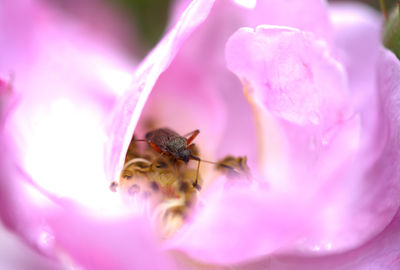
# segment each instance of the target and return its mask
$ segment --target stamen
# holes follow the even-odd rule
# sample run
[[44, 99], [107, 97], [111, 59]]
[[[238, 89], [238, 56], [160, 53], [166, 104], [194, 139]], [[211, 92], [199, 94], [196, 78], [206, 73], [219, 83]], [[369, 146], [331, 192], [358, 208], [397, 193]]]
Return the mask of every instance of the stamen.
[[[143, 149], [136, 148], [136, 142], [146, 140], [137, 140], [133, 138], [129, 146], [124, 165], [118, 184], [112, 184], [110, 188], [114, 191], [118, 185], [124, 202], [131, 207], [145, 208], [153, 225], [160, 233], [163, 238], [169, 237], [178, 231], [191, 215], [192, 211], [199, 202], [199, 191], [202, 178], [200, 174], [200, 163], [202, 162], [214, 164], [219, 171], [229, 175], [236, 174], [240, 176], [244, 175], [248, 175], [249, 170], [246, 163], [246, 157], [237, 157], [229, 156], [218, 162], [214, 162], [201, 159], [195, 154], [191, 152], [190, 159], [198, 161], [196, 169], [190, 167], [185, 160], [173, 155], [162, 152], [157, 152], [155, 147], [151, 146]], [[157, 132], [167, 132], [167, 130], [160, 130]], [[194, 144], [189, 147], [194, 150]], [[193, 134], [199, 133], [196, 130]]]
[[185, 207], [185, 202], [183, 197], [182, 197], [178, 199], [172, 199], [164, 202], [160, 204], [155, 210], [152, 217], [153, 224], [157, 227], [161, 224], [160, 232], [162, 237], [166, 238], [172, 235], [182, 226], [183, 222], [183, 217], [172, 212], [173, 208]]
[[247, 157], [242, 157], [240, 156], [235, 158], [235, 157], [228, 155], [223, 159], [218, 162], [216, 168], [219, 171], [225, 173], [228, 177], [233, 178], [238, 178], [243, 177], [249, 179], [251, 178], [250, 170], [247, 164]]
[[125, 166], [124, 164], [123, 170], [127, 169], [127, 168], [133, 164], [142, 162], [145, 163], [150, 166], [153, 163], [148, 160], [143, 158], [134, 158], [125, 163]]

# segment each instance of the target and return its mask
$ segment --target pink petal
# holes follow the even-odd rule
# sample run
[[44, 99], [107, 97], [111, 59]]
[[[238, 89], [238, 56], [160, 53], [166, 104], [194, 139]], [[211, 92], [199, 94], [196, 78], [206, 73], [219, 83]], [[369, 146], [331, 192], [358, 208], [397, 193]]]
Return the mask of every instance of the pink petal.
[[[222, 101], [217, 100], [227, 113], [221, 141], [217, 138], [219, 146], [217, 153], [220, 157], [229, 154], [241, 155], [246, 154], [252, 164], [256, 160], [255, 147], [255, 136], [253, 114], [249, 105], [242, 94], [240, 85], [236, 78], [225, 68], [224, 50], [225, 44], [231, 34], [241, 26], [255, 26], [259, 24], [281, 24], [293, 27], [303, 28], [314, 32], [330, 41], [331, 33], [326, 7], [323, 1], [291, 1], [285, 5], [278, 1], [257, 1], [256, 8], [250, 9], [239, 6], [232, 1], [225, 0], [216, 2], [204, 24], [200, 26], [184, 44], [176, 59], [180, 64], [182, 73], [202, 74], [202, 78], [207, 78], [207, 83], [222, 97]], [[172, 22], [176, 21], [180, 12], [191, 1], [177, 1], [173, 9]]]
[[[160, 246], [152, 237], [151, 229], [141, 216], [111, 218], [105, 210], [115, 209], [116, 197], [110, 193], [104, 171], [104, 154], [103, 149], [108, 131], [104, 123], [127, 85], [132, 68], [127, 62], [127, 57], [121, 54], [103, 37], [99, 37], [83, 26], [60, 15], [58, 11], [36, 2], [7, 1], [6, 5], [10, 12], [1, 17], [0, 29], [8, 28], [16, 30], [12, 35], [0, 37], [2, 50], [13, 52], [0, 63], [1, 76], [11, 71], [16, 75], [11, 95], [20, 98], [13, 110], [3, 110], [6, 99], [3, 82], [0, 94], [1, 101], [0, 166], [1, 175], [0, 188], [0, 215], [2, 222], [28, 244], [44, 255], [57, 259], [65, 266], [84, 267], [88, 269], [110, 269], [110, 265], [120, 269], [149, 268], [170, 269], [169, 262], [162, 258]], [[133, 260], [132, 253], [136, 251], [146, 252]], [[95, 216], [97, 212], [102, 212], [106, 217]], [[91, 210], [86, 209], [83, 205], [92, 206]]]
[[277, 0], [262, 1], [258, 0], [255, 9], [243, 10], [241, 17], [244, 19], [243, 26], [254, 27], [261, 24], [266, 24], [293, 27], [301, 30], [314, 33], [318, 38], [323, 39], [330, 44], [332, 32], [331, 25], [329, 20], [326, 2], [318, 0], [288, 1], [284, 2]]
[[[333, 201], [337, 201], [336, 205], [347, 210], [341, 213], [335, 206], [334, 215], [345, 223], [354, 217], [354, 210], [359, 213], [359, 219], [374, 219], [370, 212], [375, 212], [373, 208], [364, 209], [363, 203], [376, 204], [377, 197], [363, 197], [359, 205], [355, 205], [350, 201], [350, 205], [356, 209], [352, 210], [343, 205], [343, 196], [354, 193], [354, 184], [359, 182], [363, 172], [373, 162], [375, 157], [381, 153], [381, 147], [374, 140], [372, 144], [366, 146], [358, 142], [360, 124], [356, 118], [342, 119], [341, 113], [335, 105], [341, 102], [346, 106], [344, 99], [329, 96], [333, 93], [337, 94], [341, 84], [330, 90], [334, 83], [330, 83], [327, 88], [322, 84], [318, 84], [318, 78], [324, 71], [327, 76], [333, 76], [335, 70], [321, 66], [314, 78], [318, 89], [322, 89], [321, 96], [308, 96], [311, 92], [302, 93], [299, 87], [294, 87], [294, 95], [293, 104], [288, 103], [290, 111], [300, 105], [298, 112], [307, 112], [307, 108], [302, 107], [305, 103], [296, 97], [304, 98], [309, 102], [321, 99], [325, 111], [321, 112], [322, 130], [315, 129], [299, 120], [306, 119], [303, 114], [299, 119], [288, 118], [285, 107], [280, 107], [280, 97], [274, 100], [274, 92], [268, 94], [270, 87], [264, 88], [263, 78], [274, 79], [276, 69], [282, 62], [274, 64], [274, 57], [279, 58], [278, 53], [266, 46], [269, 36], [265, 40], [253, 38], [259, 43], [252, 43], [252, 32], [244, 32], [243, 36], [249, 35], [249, 46], [245, 43], [247, 39], [240, 40], [240, 33], [233, 37], [228, 45], [228, 63], [234, 70], [250, 90], [250, 96], [257, 106], [264, 107], [276, 116], [302, 125], [298, 126], [285, 122], [281, 123], [281, 133], [287, 136], [287, 145], [283, 144], [281, 152], [287, 153], [288, 159], [281, 162], [285, 164], [283, 170], [291, 170], [292, 174], [283, 172], [283, 176], [272, 174], [275, 164], [266, 159], [263, 166], [273, 186], [280, 188], [294, 190], [306, 197], [316, 192], [322, 193], [321, 198], [329, 204]], [[386, 210], [384, 215], [376, 213], [375, 217], [380, 216], [380, 222], [374, 222], [374, 226], [366, 226], [362, 230], [355, 225], [346, 225], [349, 231], [358, 231], [358, 238], [349, 239], [348, 243], [336, 243], [336, 247], [350, 246], [381, 229], [393, 215], [394, 208], [381, 206]], [[269, 48], [268, 52], [259, 60], [258, 55], [250, 50], [243, 57], [238, 57], [243, 50], [234, 49], [237, 42], [237, 48], [251, 48], [255, 52], [263, 51], [263, 49]], [[371, 143], [375, 138], [367, 128], [362, 135]], [[300, 42], [296, 42], [296, 50], [290, 50], [290, 55], [295, 54]], [[371, 180], [365, 179], [362, 185], [370, 186]], [[274, 33], [271, 33], [270, 44], [274, 44]], [[282, 166], [278, 167], [278, 174], [282, 173]], [[386, 196], [390, 202], [395, 196]], [[353, 164], [354, 157], [358, 160], [357, 165]], [[322, 83], [328, 82], [330, 78], [325, 78]], [[284, 81], [284, 85], [288, 85], [289, 90], [291, 85]], [[284, 42], [280, 48], [286, 49]], [[306, 83], [306, 90], [311, 89]], [[364, 210], [360, 213], [359, 206]], [[268, 63], [262, 63], [265, 58]], [[340, 78], [332, 81], [339, 82]], [[275, 81], [267, 85], [274, 85]], [[359, 153], [355, 156], [357, 148]], [[379, 185], [374, 180], [374, 185]], [[272, 155], [271, 159], [277, 158]], [[290, 98], [291, 93], [287, 93]], [[272, 99], [271, 104], [268, 99]], [[377, 178], [385, 176], [381, 175]]]
[[[246, 265], [238, 266], [237, 269], [244, 270], [250, 270], [266, 269], [281, 270], [285, 269], [296, 270], [308, 269], [313, 270], [323, 269], [342, 270], [355, 270], [374, 269], [379, 270], [396, 269], [400, 268], [400, 212], [397, 205], [397, 212], [392, 221], [377, 235], [359, 247], [338, 254], [316, 257], [306, 257], [286, 255], [274, 255]], [[377, 68], [379, 71], [379, 89], [385, 105], [385, 116], [386, 120], [390, 120], [391, 133], [387, 148], [387, 152], [382, 154], [382, 166], [387, 166], [391, 164], [397, 167], [398, 161], [389, 160], [390, 157], [385, 158], [384, 154], [388, 154], [391, 152], [397, 152], [392, 154], [398, 156], [398, 148], [399, 140], [397, 135], [399, 131], [399, 98], [400, 64], [397, 58], [390, 52], [386, 50], [379, 53], [379, 64]], [[399, 187], [386, 187], [382, 187], [388, 189], [393, 188], [394, 192], [398, 191]], [[393, 168], [393, 172], [398, 173], [399, 169]]]
[[180, 48], [182, 44], [195, 29], [206, 19], [214, 1], [193, 1], [185, 11], [180, 19], [177, 23], [150, 54], [146, 58], [135, 73], [134, 84], [129, 92], [121, 99], [122, 103], [117, 107], [112, 124], [109, 130], [109, 134], [110, 138], [107, 150], [108, 154], [106, 170], [108, 178], [111, 180], [117, 178], [123, 166], [125, 155], [138, 120], [147, 99], [160, 74], [164, 72], [168, 67]]
[[[397, 157], [390, 153], [391, 144], [387, 140], [387, 122], [382, 120], [381, 108], [379, 104], [364, 99], [359, 100], [354, 93], [340, 92], [343, 70], [338, 68], [335, 75], [335, 66], [317, 65], [317, 72], [311, 67], [314, 83], [321, 92], [314, 96], [307, 81], [300, 81], [307, 77], [301, 76], [299, 82], [305, 86], [305, 92], [301, 92], [301, 86], [293, 88], [293, 92], [286, 94], [294, 104], [287, 103], [289, 111], [285, 111], [286, 98], [274, 98], [275, 92], [269, 92], [270, 86], [265, 87], [264, 80], [274, 80], [267, 85], [280, 85], [280, 77], [276, 75], [282, 62], [273, 60], [279, 58], [279, 50], [274, 51], [274, 42], [277, 35], [271, 30], [264, 40], [261, 31], [255, 33], [243, 30], [231, 39], [227, 46], [227, 56], [228, 64], [239, 76], [248, 90], [250, 98], [261, 115], [260, 125], [264, 126], [263, 137], [268, 144], [260, 154], [262, 161], [260, 165], [273, 189], [291, 192], [304, 199], [318, 202], [318, 207], [311, 207], [310, 212], [319, 212], [322, 232], [320, 236], [308, 236], [310, 246], [317, 245], [319, 250], [328, 250], [320, 247], [322, 242], [330, 242], [331, 249], [338, 250], [348, 249], [362, 243], [378, 232], [389, 223], [398, 207], [399, 184], [389, 165], [396, 161]], [[305, 122], [307, 113], [312, 111], [303, 106], [308, 103], [311, 108], [317, 108], [319, 103], [323, 106], [320, 123]], [[278, 46], [286, 57], [297, 56], [297, 48], [304, 48], [301, 41], [297, 41], [293, 49], [283, 41]], [[374, 116], [380, 121], [370, 122], [366, 109], [380, 114]], [[289, 89], [293, 73], [282, 78], [289, 78], [289, 83], [282, 81]], [[298, 116], [296, 111], [302, 113], [299, 118], [288, 118], [288, 112]], [[352, 110], [345, 108], [354, 106], [356, 113], [352, 116], [347, 113]], [[281, 138], [277, 147], [274, 139], [271, 135]], [[319, 58], [327, 63], [336, 61]], [[306, 61], [317, 59], [310, 56]], [[264, 120], [269, 117], [270, 123]], [[268, 112], [272, 112], [272, 116], [268, 116]], [[323, 85], [330, 81], [328, 86]], [[322, 84], [317, 83], [322, 79]]]
[[[382, 19], [380, 15], [377, 11], [362, 4], [350, 3], [332, 3], [330, 13], [334, 31], [334, 40], [336, 56], [343, 64], [346, 70], [350, 90], [352, 94], [355, 105], [362, 114], [363, 124], [367, 129], [372, 129], [381, 122], [378, 103], [379, 101], [378, 94], [376, 90], [377, 81], [376, 70], [376, 63], [378, 59], [379, 53], [378, 49], [381, 45], [381, 29]], [[369, 143], [365, 135], [364, 142]]]
[[375, 71], [375, 65], [378, 55], [378, 50], [381, 40], [380, 36], [382, 19], [377, 11], [364, 5], [355, 3], [332, 3], [330, 10], [330, 15], [333, 26], [334, 44], [336, 47], [336, 53], [338, 58], [345, 66], [352, 91], [361, 91], [365, 93], [375, 89], [376, 80]]
[[19, 239], [13, 234], [6, 230], [4, 227], [0, 226], [0, 237], [2, 240], [0, 246], [0, 269], [27, 270], [60, 270], [65, 269], [59, 265], [55, 262], [49, 259], [38, 254], [34, 251], [28, 247]]
[[400, 212], [398, 212], [392, 222], [386, 227], [384, 231], [366, 243], [362, 246], [343, 253], [325, 256], [306, 257], [286, 255], [274, 255], [251, 263], [235, 266], [235, 269], [242, 270], [318, 270], [322, 269], [341, 270], [361, 270], [370, 269], [379, 270], [398, 269], [400, 266], [400, 251], [399, 247], [400, 239]]
[[8, 86], [8, 82], [5, 79], [1, 78], [0, 79], [0, 93], [3, 95], [6, 91]]
[[180, 250], [199, 261], [220, 264], [232, 264], [244, 261], [275, 252], [279, 250], [298, 245], [302, 237], [309, 234], [318, 229], [315, 225], [314, 217], [303, 218], [307, 209], [294, 199], [283, 194], [272, 194], [255, 186], [251, 187], [234, 187], [228, 190], [212, 193], [212, 195], [203, 197], [204, 205], [198, 212], [193, 223], [180, 233], [168, 244], [168, 248]]
[[2, 173], [2, 181], [0, 181], [0, 216], [5, 225], [10, 228], [16, 233], [30, 246], [35, 249], [43, 255], [57, 260], [65, 267], [83, 267], [83, 269], [109, 269], [113, 267], [120, 269], [174, 269], [172, 264], [162, 251], [160, 243], [154, 239], [155, 235], [146, 217], [132, 213], [128, 215], [119, 215], [111, 216], [104, 211], [101, 215], [95, 211], [86, 209], [74, 202], [58, 198], [56, 203], [44, 195], [24, 179], [25, 175], [15, 169], [14, 159], [12, 158], [14, 153], [7, 144], [8, 140], [4, 136], [0, 136], [0, 145], [4, 155], [1, 156], [0, 168]]
[[228, 68], [232, 70], [245, 85], [247, 80], [250, 84], [248, 91], [252, 98], [262, 102], [264, 106], [276, 116], [300, 125], [313, 124], [317, 125], [329, 118], [337, 119], [339, 117], [331, 114], [337, 114], [346, 96], [346, 79], [340, 65], [327, 54], [327, 48], [312, 36], [308, 34], [292, 29], [276, 27], [259, 26], [255, 32], [249, 28], [242, 28], [232, 36], [228, 42], [226, 55]]
[[[282, 25], [312, 32], [327, 41], [331, 40], [331, 28], [328, 13], [324, 2], [319, 0], [293, 1], [283, 4], [279, 0], [257, 1], [257, 6], [253, 9], [245, 8], [236, 4], [231, 0], [225, 0], [216, 2], [204, 24], [199, 27], [188, 40], [184, 45], [177, 57], [183, 57], [188, 68], [194, 67], [203, 71], [208, 76], [219, 79], [215, 79], [216, 84], [227, 87], [224, 83], [228, 77], [225, 68], [224, 50], [225, 44], [230, 36], [240, 27], [255, 27], [261, 24]], [[175, 3], [172, 15], [172, 22], [176, 21], [181, 10], [188, 5], [190, 1], [182, 0]]]
[[217, 87], [203, 74], [195, 69], [187, 69], [185, 63], [180, 63], [181, 57], [172, 62], [170, 66], [159, 78], [145, 106], [141, 119], [142, 126], [138, 126], [138, 129], [134, 132], [139, 136], [143, 136], [148, 131], [145, 126], [147, 120], [151, 120], [155, 121], [156, 127], [169, 127], [181, 134], [185, 134], [196, 129], [200, 129], [200, 133], [194, 142], [200, 149], [200, 157], [207, 160], [211, 160], [215, 159], [215, 152], [220, 141], [225, 122], [225, 109], [220, 105], [224, 102], [221, 97], [217, 95], [218, 91]]
[[[397, 141], [396, 130], [390, 131], [399, 124], [391, 122], [393, 111], [388, 111], [381, 115], [382, 126], [374, 126], [383, 132], [382, 137], [372, 137], [373, 145], [360, 143], [360, 134], [370, 134], [371, 130], [361, 128], [360, 123], [360, 115], [354, 115], [343, 119], [340, 111], [351, 106], [344, 97], [348, 96], [345, 86], [345, 78], [340, 65], [325, 51], [309, 36], [292, 29], [266, 28], [257, 31], [241, 30], [231, 38], [227, 46], [228, 64], [251, 89], [250, 98], [257, 106], [264, 106], [265, 111], [276, 104], [265, 103], [265, 89], [260, 81], [264, 78], [273, 78], [274, 64], [261, 64], [263, 59], [273, 59], [280, 54], [272, 50], [280, 32], [288, 32], [298, 37], [295, 48], [291, 48], [290, 41], [277, 48], [290, 48], [290, 56], [292, 52], [302, 60], [306, 57], [296, 49], [302, 48], [304, 52], [315, 50], [308, 59], [312, 71], [317, 67], [314, 83], [318, 84], [317, 101], [325, 102], [321, 112], [321, 124], [314, 123], [305, 117], [297, 118], [298, 122], [290, 123], [294, 119], [284, 119], [280, 110], [274, 113], [277, 126], [288, 141], [288, 148], [282, 150], [295, 154], [293, 158], [288, 154], [290, 169], [294, 170], [281, 186], [272, 178], [262, 179], [269, 181], [270, 187], [266, 189], [256, 185], [252, 187], [241, 187], [222, 192], [210, 190], [209, 196], [203, 197], [205, 206], [197, 215], [192, 224], [170, 243], [171, 248], [182, 250], [197, 260], [231, 264], [268, 254], [294, 252], [317, 254], [327, 254], [351, 249], [364, 243], [381, 231], [389, 224], [399, 207], [400, 185], [398, 178], [398, 170], [389, 165], [398, 163], [397, 147], [392, 147]], [[317, 135], [322, 126], [322, 130], [328, 127], [326, 144], [315, 150], [309, 149], [307, 137]], [[307, 89], [300, 96], [315, 95]], [[383, 147], [374, 140], [385, 138]], [[273, 70], [266, 76], [262, 76], [264, 70]], [[294, 138], [299, 151], [291, 143]], [[319, 103], [311, 104], [311, 108], [317, 108]], [[258, 48], [258, 54], [248, 48]], [[374, 158], [370, 159], [366, 153], [371, 153]], [[337, 89], [330, 88], [337, 83]], [[326, 80], [332, 83], [325, 86]], [[296, 141], [295, 134], [301, 137]], [[390, 110], [391, 106], [385, 106]]]
[[47, 223], [51, 229], [51, 233], [55, 243], [55, 249], [60, 248], [61, 257], [65, 251], [66, 256], [70, 256], [74, 263], [87, 269], [97, 269], [101, 270], [114, 269], [174, 269], [172, 262], [169, 261], [155, 238], [156, 237], [146, 217], [130, 214], [129, 216], [112, 218], [108, 217], [103, 217], [71, 209], [70, 211], [61, 211], [49, 217]]
[[14, 92], [13, 91], [13, 87], [11, 77], [8, 80], [0, 76], [0, 130], [1, 130], [4, 123], [7, 119], [9, 114], [11, 113], [17, 102], [17, 98]]
[[[3, 129], [9, 140], [8, 144], [19, 145], [15, 150], [20, 152], [15, 157], [18, 168], [30, 176], [36, 183], [46, 190], [62, 196], [78, 198], [88, 204], [97, 204], [94, 198], [82, 194], [95, 194], [94, 188], [106, 195], [105, 185], [109, 185], [104, 175], [104, 157], [103, 150], [106, 133], [104, 121], [110, 114], [118, 96], [127, 87], [133, 67], [127, 63], [127, 57], [116, 51], [106, 38], [94, 34], [87, 28], [60, 14], [58, 10], [32, 2], [6, 1], [9, 12], [2, 18], [0, 29], [16, 27], [14, 32], [6, 38], [2, 36], [2, 50], [11, 52], [0, 64], [0, 71], [4, 74], [13, 73], [15, 77], [13, 85], [14, 95], [20, 97], [18, 105], [8, 117]], [[104, 186], [97, 184], [103, 180]], [[101, 194], [98, 199], [104, 201]], [[32, 24], [29, 18], [34, 18]], [[68, 170], [64, 165], [68, 163]], [[58, 182], [54, 180], [56, 174]]]
[[1, 181], [0, 188], [2, 201], [0, 214], [6, 225], [21, 236], [25, 242], [43, 255], [57, 260], [65, 267], [70, 267], [88, 269], [109, 269], [113, 267], [120, 269], [174, 269], [172, 264], [162, 251], [148, 222], [146, 217], [136, 214], [110, 216], [106, 214], [100, 215], [94, 211], [90, 211], [65, 200], [61, 200], [59, 205], [54, 203], [21, 178], [23, 176], [12, 173], [12, 166], [3, 160], [2, 175], [3, 179], [13, 179], [13, 183]]
[[140, 40], [135, 28], [131, 26], [134, 19], [117, 9], [115, 5], [110, 5], [100, 0], [88, 0], [84, 1], [76, 0], [62, 0], [60, 1], [47, 1], [47, 5], [54, 7], [61, 12], [63, 16], [67, 17], [75, 21], [79, 21], [79, 24], [83, 25], [90, 30], [92, 34], [98, 37], [106, 39], [108, 44], [111, 44], [116, 47], [119, 51], [123, 51], [128, 48], [130, 54], [132, 53], [139, 58], [140, 50]]
[[[346, 131], [348, 142], [338, 149], [345, 150], [337, 156], [335, 163], [330, 157], [330, 162], [321, 164], [335, 164], [342, 162], [357, 142], [359, 124], [356, 116], [350, 116], [346, 76], [342, 67], [330, 54], [325, 44], [309, 33], [305, 33], [294, 29], [269, 26], [259, 26], [255, 32], [247, 28], [243, 28], [233, 35], [227, 44], [226, 54], [228, 67], [235, 72], [244, 85], [246, 94], [255, 108], [259, 108], [259, 126], [266, 130], [260, 131], [259, 138], [261, 142], [259, 148], [259, 160], [261, 168], [271, 179], [274, 183], [283, 186], [291, 185], [285, 181], [293, 178], [288, 175], [308, 174], [310, 168], [316, 161], [321, 159], [320, 151], [337, 150], [328, 144], [333, 143], [338, 130]], [[325, 174], [329, 175], [328, 167]]]

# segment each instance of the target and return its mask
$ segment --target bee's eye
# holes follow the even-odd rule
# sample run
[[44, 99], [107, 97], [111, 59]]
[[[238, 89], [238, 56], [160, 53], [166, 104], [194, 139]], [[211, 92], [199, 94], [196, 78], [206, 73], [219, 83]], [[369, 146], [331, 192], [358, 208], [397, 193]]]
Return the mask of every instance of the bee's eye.
[[181, 151], [180, 154], [180, 159], [181, 157], [183, 161], [187, 163], [189, 161], [191, 153], [190, 150], [186, 149], [185, 149]]

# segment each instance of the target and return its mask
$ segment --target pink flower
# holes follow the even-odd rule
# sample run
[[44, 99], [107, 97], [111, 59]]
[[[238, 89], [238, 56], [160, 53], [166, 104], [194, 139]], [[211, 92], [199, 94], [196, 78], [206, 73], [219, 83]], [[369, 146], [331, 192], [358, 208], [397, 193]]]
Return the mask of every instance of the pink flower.
[[[284, 5], [281, 1], [254, 1], [254, 5], [243, 6], [253, 1], [208, 1], [176, 2], [169, 32], [135, 71], [132, 85], [124, 92], [124, 75], [132, 71], [127, 57], [113, 52], [120, 51], [111, 44], [96, 42], [98, 37], [64, 21], [54, 10], [38, 4], [22, 5], [28, 16], [34, 16], [37, 22], [24, 29], [18, 15], [13, 23], [22, 28], [5, 39], [3, 51], [14, 51], [0, 66], [4, 75], [10, 69], [16, 74], [11, 96], [6, 79], [0, 85], [2, 134], [0, 141], [2, 147], [0, 193], [1, 197], [0, 214], [5, 224], [41, 253], [59, 260], [61, 264], [90, 269], [226, 269], [226, 265], [238, 269], [395, 269], [400, 265], [399, 232], [400, 183], [398, 179], [398, 83], [400, 66], [397, 59], [379, 45], [380, 18], [372, 11], [360, 5], [348, 4], [329, 6], [318, 0], [293, 1]], [[212, 169], [203, 174], [205, 181], [200, 197], [202, 204], [195, 210], [193, 219], [183, 225], [177, 233], [165, 240], [159, 239], [150, 222], [141, 212], [123, 209], [116, 195], [108, 191], [108, 182], [119, 177], [132, 134], [144, 128], [140, 119], [151, 118], [182, 133], [198, 128], [202, 131], [196, 141], [205, 159], [217, 159], [229, 154], [248, 156], [253, 178], [252, 183], [233, 182], [226, 188], [227, 177], [213, 177]], [[10, 2], [10, 19], [16, 6]]]

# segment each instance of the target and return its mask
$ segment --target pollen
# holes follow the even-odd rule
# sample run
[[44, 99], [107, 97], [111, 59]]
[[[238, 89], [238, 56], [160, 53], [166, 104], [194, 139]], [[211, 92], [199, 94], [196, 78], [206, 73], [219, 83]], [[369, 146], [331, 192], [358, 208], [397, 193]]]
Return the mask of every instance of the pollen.
[[231, 155], [228, 155], [217, 163], [216, 168], [219, 171], [225, 174], [231, 179], [236, 179], [238, 178], [251, 180], [251, 176], [250, 169], [247, 164], [247, 158], [248, 157], [244, 156], [235, 157]]
[[[156, 137], [152, 132], [145, 136], [153, 140], [136, 140], [133, 136], [126, 155], [124, 166], [121, 172], [119, 182], [113, 182], [109, 188], [114, 192], [118, 190], [124, 203], [129, 207], [137, 207], [138, 202], [145, 207], [152, 225], [163, 239], [171, 237], [184, 225], [192, 219], [194, 211], [198, 205], [201, 187], [203, 183], [199, 170], [200, 162], [214, 164], [217, 174], [225, 175], [228, 182], [230, 178], [232, 181], [251, 180], [250, 170], [247, 164], [246, 156], [237, 157], [229, 155], [217, 162], [213, 162], [197, 158], [199, 149], [193, 145], [188, 151], [195, 161], [191, 163], [183, 159], [179, 155], [169, 151], [158, 152], [165, 144], [159, 140], [173, 141], [168, 136], [176, 138], [176, 134], [168, 129], [159, 129]], [[181, 153], [178, 147], [171, 147]], [[159, 146], [155, 148], [152, 142]], [[198, 129], [193, 133], [198, 134]]]
[[[133, 139], [128, 149], [124, 166], [121, 172], [119, 182], [113, 182], [110, 187], [111, 190], [119, 192], [123, 201], [128, 207], [133, 206], [139, 201], [145, 204], [154, 227], [160, 234], [161, 238], [168, 238], [178, 231], [191, 215], [192, 210], [196, 205], [199, 192], [193, 185], [196, 178], [197, 170], [180, 161], [176, 161], [172, 157], [163, 155], [154, 151], [152, 148], [145, 145], [138, 146], [138, 142]], [[201, 184], [201, 178], [199, 175], [199, 183]]]

